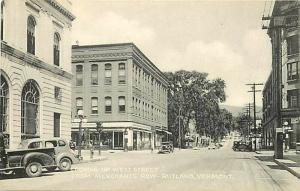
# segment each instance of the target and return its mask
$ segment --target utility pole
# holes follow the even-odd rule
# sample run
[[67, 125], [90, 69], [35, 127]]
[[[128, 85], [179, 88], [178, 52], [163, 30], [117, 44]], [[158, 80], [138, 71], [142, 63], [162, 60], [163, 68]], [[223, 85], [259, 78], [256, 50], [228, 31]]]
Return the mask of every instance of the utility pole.
[[247, 92], [253, 92], [253, 107], [254, 117], [253, 115], [254, 119], [254, 151], [256, 151], [256, 138], [257, 134], [256, 123], [256, 92], [261, 92], [261, 90], [256, 90], [256, 86], [260, 86], [264, 84], [262, 83], [254, 83], [250, 84], [245, 84], [248, 85], [252, 86], [252, 90]]
[[246, 114], [248, 118], [247, 122], [248, 124], [248, 138], [250, 141], [250, 137], [251, 127], [250, 129], [251, 125], [251, 110], [253, 107], [252, 108], [251, 103], [248, 103], [246, 106]]

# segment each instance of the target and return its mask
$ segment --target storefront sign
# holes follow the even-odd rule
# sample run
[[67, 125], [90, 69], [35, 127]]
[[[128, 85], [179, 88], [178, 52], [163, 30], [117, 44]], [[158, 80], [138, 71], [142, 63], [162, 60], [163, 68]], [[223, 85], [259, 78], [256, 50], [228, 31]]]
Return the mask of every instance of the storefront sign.
[[283, 129], [281, 128], [276, 128], [276, 132], [283, 132]]
[[291, 118], [291, 122], [292, 124], [296, 124], [299, 123], [299, 118]]

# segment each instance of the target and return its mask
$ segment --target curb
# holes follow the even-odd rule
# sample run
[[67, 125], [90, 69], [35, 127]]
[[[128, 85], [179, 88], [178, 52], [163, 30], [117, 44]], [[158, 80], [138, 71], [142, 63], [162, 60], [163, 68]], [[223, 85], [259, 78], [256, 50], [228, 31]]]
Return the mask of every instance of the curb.
[[92, 162], [102, 161], [107, 160], [107, 157], [102, 157], [100, 158], [88, 160], [83, 160], [78, 163], [79, 164], [87, 163]]
[[294, 170], [290, 168], [286, 165], [283, 163], [282, 163], [275, 159], [274, 162], [278, 165], [282, 167], [286, 170], [288, 171], [299, 179], [300, 179], [300, 174], [295, 171]]

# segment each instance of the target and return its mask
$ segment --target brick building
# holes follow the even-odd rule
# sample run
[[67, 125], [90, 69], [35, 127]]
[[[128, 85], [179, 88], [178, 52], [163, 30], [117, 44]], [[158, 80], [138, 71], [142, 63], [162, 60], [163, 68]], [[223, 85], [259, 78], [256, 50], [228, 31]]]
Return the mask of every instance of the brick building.
[[268, 30], [268, 34], [271, 39], [272, 47], [272, 71], [266, 84], [263, 93], [264, 115], [263, 125], [264, 133], [264, 143], [266, 147], [272, 147], [274, 143], [276, 130], [284, 132], [285, 141], [290, 148], [295, 148], [296, 142], [300, 143], [300, 92], [299, 69], [299, 44], [300, 40], [299, 35], [300, 35], [299, 18], [299, 7], [300, 3], [297, 1], [275, 1], [275, 2]]
[[0, 131], [5, 135], [6, 139], [7, 147], [14, 148], [19, 144], [22, 139], [38, 137], [62, 137], [69, 138], [71, 134], [71, 81], [72, 77], [71, 72], [71, 41], [70, 37], [72, 22], [75, 18], [70, 11], [71, 7], [71, 3], [67, 0], [62, 0], [58, 2], [55, 0], [1, 0], [1, 42], [0, 87]]
[[[74, 75], [73, 81], [72, 114], [74, 120], [78, 111], [83, 109], [87, 122], [83, 124], [85, 136], [82, 137], [86, 141], [92, 140], [97, 145], [99, 140], [95, 127], [95, 123], [99, 121], [103, 124], [103, 131], [101, 134], [101, 142], [103, 147], [111, 149], [123, 149], [126, 147], [131, 150], [149, 149], [159, 145], [162, 140], [167, 138], [168, 133], [167, 130], [167, 93], [168, 83], [166, 78], [162, 72], [132, 43], [126, 43], [122, 44], [93, 45], [83, 46], [73, 46], [72, 51], [72, 68]], [[79, 123], [73, 123], [73, 127], [72, 138], [77, 141], [79, 136], [78, 127]]]

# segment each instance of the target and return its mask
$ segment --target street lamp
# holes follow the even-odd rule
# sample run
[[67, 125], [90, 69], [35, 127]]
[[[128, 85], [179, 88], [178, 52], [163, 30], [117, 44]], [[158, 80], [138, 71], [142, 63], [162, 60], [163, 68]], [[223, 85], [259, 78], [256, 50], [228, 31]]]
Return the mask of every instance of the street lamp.
[[83, 110], [78, 110], [78, 115], [77, 115], [80, 121], [79, 122], [79, 135], [78, 142], [79, 140], [78, 149], [78, 155], [81, 156], [81, 142], [82, 142], [81, 138], [82, 134], [81, 136], [82, 132], [82, 124], [84, 116], [83, 114]]

